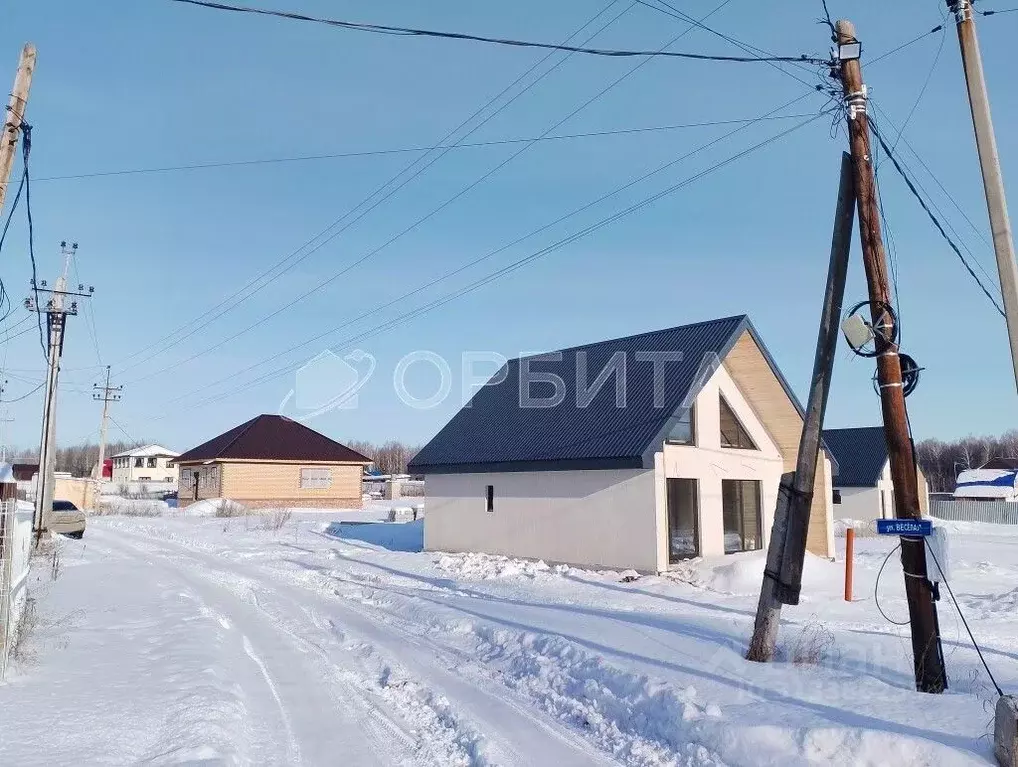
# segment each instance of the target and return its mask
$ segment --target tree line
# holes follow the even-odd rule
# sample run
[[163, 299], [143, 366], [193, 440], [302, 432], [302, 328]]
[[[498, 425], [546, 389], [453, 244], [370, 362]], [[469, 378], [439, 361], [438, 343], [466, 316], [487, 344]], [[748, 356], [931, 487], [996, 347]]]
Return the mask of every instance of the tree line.
[[[55, 452], [55, 470], [59, 472], [67, 472], [76, 477], [89, 477], [98, 460], [99, 450], [98, 443], [84, 442], [74, 446], [58, 447]], [[141, 446], [146, 443], [120, 440], [107, 442], [105, 455], [108, 458], [118, 453]], [[39, 449], [37, 447], [30, 449], [14, 449], [11, 454], [18, 456], [11, 461], [37, 463], [39, 460]]]
[[926, 477], [931, 492], [954, 492], [958, 472], [968, 469], [980, 467], [991, 459], [1000, 457], [1013, 458], [1018, 457], [1018, 430], [1012, 429], [998, 436], [969, 436], [951, 441], [945, 441], [934, 438], [922, 440], [916, 444], [916, 459]]
[[363, 440], [355, 440], [345, 443], [351, 448], [371, 459], [382, 474], [405, 474], [409, 463], [420, 449], [420, 446], [407, 444], [397, 440], [390, 440], [379, 445]]

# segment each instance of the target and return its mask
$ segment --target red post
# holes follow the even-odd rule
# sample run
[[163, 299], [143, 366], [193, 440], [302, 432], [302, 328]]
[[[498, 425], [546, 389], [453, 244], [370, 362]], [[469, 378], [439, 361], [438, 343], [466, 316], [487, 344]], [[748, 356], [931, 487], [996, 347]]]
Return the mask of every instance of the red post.
[[848, 527], [846, 531], [845, 579], [844, 598], [848, 603], [852, 601], [853, 568], [854, 552], [854, 544], [855, 532], [854, 528]]

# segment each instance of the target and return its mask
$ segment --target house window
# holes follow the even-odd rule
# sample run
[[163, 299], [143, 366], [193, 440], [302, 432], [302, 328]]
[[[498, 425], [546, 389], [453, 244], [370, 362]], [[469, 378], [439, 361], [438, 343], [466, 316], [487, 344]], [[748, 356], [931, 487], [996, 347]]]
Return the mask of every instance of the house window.
[[493, 513], [494, 509], [494, 489], [493, 485], [486, 485], [486, 512]]
[[153, 456], [147, 458], [147, 468], [157, 468], [157, 458]]
[[750, 449], [758, 449], [748, 433], [741, 423], [728, 403], [722, 395], [719, 399], [720, 411], [720, 424], [721, 446], [727, 448]]
[[300, 489], [327, 489], [331, 487], [332, 481], [332, 469], [328, 467], [318, 467], [314, 468], [302, 468], [300, 471]]
[[682, 412], [666, 437], [667, 443], [690, 445], [695, 444], [695, 408], [691, 406]]
[[699, 555], [698, 524], [698, 481], [693, 479], [667, 478], [667, 489], [669, 550], [669, 561], [673, 563]]
[[173, 477], [171, 476], [167, 476], [164, 478], [164, 482], [169, 483], [173, 482]]
[[833, 492], [833, 504], [841, 505], [842, 501], [842, 496], [840, 490], [835, 489]]
[[137, 457], [135, 460], [134, 466], [137, 468], [143, 468], [144, 463], [144, 459], [141, 457]]
[[722, 480], [722, 503], [724, 534], [724, 549], [726, 554], [762, 549], [762, 532], [760, 482], [753, 480]]
[[138, 481], [144, 482], [145, 481], [151, 481], [151, 477], [149, 476], [140, 476], [139, 478], [138, 476]]

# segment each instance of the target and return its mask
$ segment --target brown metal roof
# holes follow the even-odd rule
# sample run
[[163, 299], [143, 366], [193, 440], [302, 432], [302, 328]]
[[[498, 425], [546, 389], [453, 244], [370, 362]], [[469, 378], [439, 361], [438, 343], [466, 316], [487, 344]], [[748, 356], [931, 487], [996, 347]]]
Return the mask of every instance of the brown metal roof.
[[177, 464], [218, 459], [238, 459], [323, 462], [349, 462], [368, 463], [371, 459], [319, 433], [300, 423], [283, 416], [262, 414], [198, 446], [184, 452], [172, 461]]

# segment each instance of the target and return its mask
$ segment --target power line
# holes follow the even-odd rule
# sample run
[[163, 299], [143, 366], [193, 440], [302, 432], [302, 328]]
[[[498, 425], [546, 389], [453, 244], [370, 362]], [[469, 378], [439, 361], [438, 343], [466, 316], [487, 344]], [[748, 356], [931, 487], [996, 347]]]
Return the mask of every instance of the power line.
[[977, 13], [984, 16], [989, 16], [1010, 13], [1014, 12], [1018, 12], [1018, 8], [1010, 8], [1012, 9], [992, 10], [983, 11], [981, 10], [976, 10]]
[[26, 399], [40, 390], [45, 385], [45, 381], [36, 386], [36, 387], [25, 394], [15, 398], [3, 400], [4, 404], [8, 404], [20, 401]]
[[941, 35], [940, 42], [932, 63], [923, 84], [904, 121], [898, 131], [895, 140], [892, 145], [895, 150], [906, 127], [911, 120], [923, 97], [930, 83], [939, 61], [945, 44], [947, 33], [945, 27]]
[[745, 63], [768, 62], [803, 62], [819, 64], [827, 64], [826, 60], [812, 58], [805, 55], [789, 56], [744, 57], [682, 52], [663, 51], [603, 49], [472, 35], [468, 34], [336, 20], [283, 11], [238, 6], [204, 0], [171, 0], [169, 1], [219, 10], [269, 16], [293, 20], [317, 23], [351, 30], [375, 33], [438, 38], [480, 42], [506, 46], [541, 49], [610, 57], [665, 57], [709, 61]]
[[[698, 21], [665, 0], [656, 0], [659, 5], [643, 0], [637, 0], [641, 5], [685, 22], [694, 24], [705, 31], [716, 36], [748, 53], [755, 54], [764, 54], [758, 60], [767, 62], [778, 71], [794, 79], [809, 88], [815, 88], [815, 86], [792, 73], [779, 66], [780, 57], [776, 57], [768, 51], [751, 45], [726, 34], [720, 32]], [[803, 68], [808, 59], [801, 59], [794, 61], [789, 61], [786, 63], [794, 63]], [[826, 65], [828, 61], [817, 59], [807, 62]]]
[[[508, 165], [530, 148], [536, 142], [529, 142], [500, 163], [422, 216], [380, 245], [274, 311], [250, 324], [238, 332], [180, 361], [130, 382], [134, 383], [151, 378], [176, 367], [194, 360], [217, 349], [243, 335], [322, 290], [349, 271], [371, 258], [455, 202]], [[546, 130], [542, 135], [547, 135], [581, 112], [648, 63], [651, 59], [645, 58]], [[692, 25], [661, 47], [662, 51], [692, 30]], [[731, 1], [725, 0], [703, 18], [708, 17]], [[321, 247], [324, 242], [314, 247]]]
[[[448, 147], [429, 159], [430, 151], [412, 161], [358, 203], [296, 249], [214, 306], [150, 345], [126, 357], [124, 362], [157, 347], [198, 323], [194, 330], [199, 330], [225, 314], [266, 287], [273, 280], [303, 261], [334, 238], [348, 229], [444, 157], [452, 148]], [[437, 144], [443, 145], [555, 55], [557, 51], [550, 51], [446, 134]], [[561, 58], [553, 65], [491, 112], [456, 141], [461, 143], [568, 60], [568, 55]], [[567, 42], [576, 37], [613, 7], [618, 0], [610, 0], [607, 5], [563, 40]], [[182, 342], [193, 330], [141, 361], [128, 366], [125, 370], [142, 363]], [[588, 37], [588, 42], [634, 6], [634, 2]], [[330, 232], [366, 205], [363, 211], [335, 232]], [[383, 196], [370, 203], [379, 193]], [[724, 0], [719, 8], [732, 0]], [[322, 241], [311, 247], [315, 242], [324, 237]], [[400, 181], [403, 175], [413, 173]], [[248, 294], [241, 295], [252, 288]]]
[[[903, 133], [899, 131], [900, 142], [905, 146], [976, 234], [991, 250], [993, 245], [967, 214], [954, 197], [936, 175]], [[996, 283], [996, 278], [989, 273], [975, 253], [967, 244], [961, 234], [953, 225], [947, 215], [936, 203], [929, 192], [917, 178], [912, 178], [920, 191], [926, 194], [930, 205], [942, 218], [947, 228], [954, 234], [979, 270], [993, 287]], [[894, 128], [895, 124], [886, 112], [874, 98], [869, 101], [882, 117], [883, 122]], [[899, 157], [899, 162], [906, 171], [911, 171], [907, 163]]]
[[[25, 185], [25, 203], [29, 237], [29, 250], [32, 276], [31, 285], [34, 294], [36, 307], [40, 306], [37, 275], [37, 265], [34, 250], [34, 226], [30, 196], [31, 181], [29, 164], [32, 142], [32, 126], [22, 121], [23, 178]], [[36, 312], [40, 346], [44, 359], [48, 360], [48, 349], [43, 330], [42, 324], [41, 313]]]
[[[697, 181], [715, 171], [762, 148], [823, 117], [825, 113], [820, 113], [749, 147], [626, 208], [600, 220], [483, 277], [461, 288], [344, 341], [339, 345], [345, 345], [357, 342], [402, 324], [476, 290], [568, 245], [573, 243]], [[200, 407], [215, 402], [288, 372], [293, 366], [289, 364], [237, 386], [233, 385], [228, 392], [210, 397], [193, 404], [191, 408]], [[227, 380], [235, 380], [236, 373], [228, 378], [202, 387], [171, 402], [191, 396]], [[297, 346], [275, 358], [301, 347]], [[248, 368], [258, 367], [262, 362]], [[317, 338], [331, 333], [334, 329]]]
[[[535, 142], [544, 142], [639, 134], [726, 125], [753, 121], [757, 118], [732, 119], [616, 129], [567, 134], [513, 138], [485, 141], [346, 152], [339, 153], [215, 162], [91, 172], [79, 174], [51, 176], [34, 179], [36, 183], [51, 181], [73, 180], [186, 171], [338, 159], [354, 158], [434, 151], [445, 149], [464, 149], [499, 146]], [[809, 116], [805, 114], [781, 116], [767, 119], [788, 119]]]
[[129, 441], [135, 444], [140, 444], [141, 442], [133, 437], [110, 415], [108, 417], [111, 422], [126, 436]]
[[936, 227], [941, 235], [955, 252], [970, 275], [1001, 315], [1006, 316], [1004, 311], [974, 271], [961, 251], [951, 238], [920, 194], [913, 183], [899, 163], [893, 152], [887, 145], [876, 125], [876, 121], [871, 116], [869, 123], [872, 131], [884, 152], [891, 161], [897, 171]]
[[923, 33], [908, 41], [899, 45], [891, 50], [873, 59], [868, 61], [868, 65], [871, 66], [926, 38], [931, 35], [944, 29], [944, 25], [938, 25], [927, 32]]

